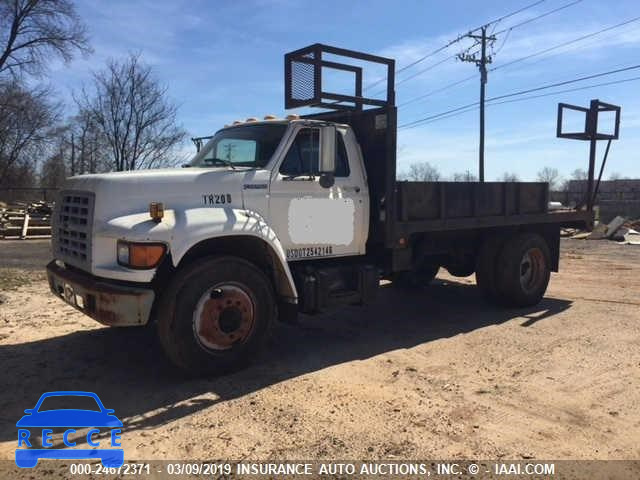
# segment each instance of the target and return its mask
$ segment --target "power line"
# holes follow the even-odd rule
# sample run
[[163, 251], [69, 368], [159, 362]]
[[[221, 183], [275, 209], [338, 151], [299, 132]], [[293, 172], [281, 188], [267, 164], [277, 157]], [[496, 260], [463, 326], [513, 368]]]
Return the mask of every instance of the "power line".
[[423, 99], [453, 87], [469, 81], [476, 78], [475, 74], [455, 82], [446, 85], [442, 87], [419, 96], [398, 105], [398, 107], [406, 106], [407, 105]]
[[[402, 72], [445, 50], [454, 44], [466, 37], [466, 35], [481, 28], [483, 27], [481, 26], [468, 31], [466, 34], [462, 34], [447, 43], [443, 46], [436, 49], [408, 64], [396, 70], [395, 73], [397, 75]], [[489, 22], [484, 25], [485, 27], [498, 22], [541, 4], [547, 0], [538, 0], [510, 13]], [[365, 91], [381, 83], [386, 79], [382, 78], [364, 87]]]
[[591, 33], [560, 44], [525, 56], [503, 64], [497, 66], [490, 69], [491, 72], [526, 60], [549, 52], [584, 40], [614, 29], [640, 20], [640, 16], [639, 16], [612, 26]]
[[[433, 69], [455, 57], [455, 56], [450, 56], [443, 59], [407, 77], [396, 82], [395, 85], [396, 86], [405, 82], [415, 77]], [[372, 93], [371, 95], [375, 96], [386, 91], [386, 90], [380, 90]]]
[[410, 129], [423, 126], [437, 121], [446, 119], [451, 117], [455, 117], [469, 112], [477, 110], [477, 101], [472, 107], [471, 105], [464, 109], [454, 112], [449, 113], [446, 115], [437, 116], [437, 117], [429, 120], [425, 120], [424, 122], [419, 125], [399, 126], [398, 129], [401, 130]]
[[398, 129], [411, 127], [416, 126], [423, 123], [440, 117], [446, 115], [468, 109], [470, 107], [475, 107], [479, 105], [479, 102], [473, 102], [468, 104], [436, 114], [404, 124], [398, 126]]
[[[533, 3], [523, 7], [510, 13], [496, 19], [482, 26], [487, 27], [492, 24], [496, 24], [504, 20], [524, 11], [534, 7], [542, 3], [547, 0], [540, 0]], [[478, 27], [473, 30], [477, 30], [482, 27]]]
[[580, 87], [571, 88], [543, 94], [533, 95], [522, 98], [518, 98], [514, 99], [506, 100], [499, 102], [490, 103], [490, 105], [498, 105], [523, 101], [528, 100], [556, 95], [558, 94], [584, 90], [597, 87], [606, 86], [617, 84], [624, 83], [637, 80], [640, 80], [640, 76], [614, 81], [606, 82]]
[[539, 15], [506, 28], [502, 30], [495, 33], [495, 35], [498, 35], [527, 24], [550, 15], [559, 11], [563, 10], [579, 3], [584, 0], [574, 0], [574, 1], [546, 12]]
[[618, 69], [591, 75], [580, 77], [576, 79], [565, 81], [539, 87], [527, 89], [512, 93], [493, 97], [489, 100], [496, 100], [524, 94], [565, 85], [591, 79], [613, 74], [636, 69], [640, 68], [640, 64], [630, 66]]
[[413, 78], [433, 69], [442, 64], [456, 57], [457, 56], [453, 55], [445, 58], [415, 73], [396, 82], [396, 86], [401, 84]]
[[[617, 24], [576, 38], [551, 47], [525, 56], [489, 69], [489, 71], [494, 71], [503, 68], [558, 49], [596, 36], [601, 34], [621, 27], [640, 20], [640, 17], [636, 17]], [[442, 87], [422, 95], [418, 96], [399, 104], [400, 107], [419, 101], [463, 83], [465, 83], [476, 77], [474, 76], [470, 76], [446, 85]]]
[[[445, 58], [411, 75], [400, 80], [395, 83], [396, 86], [437, 67], [442, 64], [443, 64], [452, 59], [458, 58], [459, 54], [457, 54]], [[381, 90], [372, 94], [376, 95], [385, 91], [386, 90]], [[475, 55], [480, 50], [476, 50], [469, 55]], [[472, 46], [466, 49], [467, 52], [476, 45], [472, 45]]]
[[[589, 89], [603, 86], [607, 86], [640, 80], [640, 76], [609, 82], [604, 82], [596, 84], [568, 89], [561, 90], [544, 94], [528, 96], [527, 97], [507, 100], [500, 102], [488, 103], [488, 106], [498, 105], [517, 102], [524, 101], [567, 93]], [[476, 105], [470, 106], [464, 110], [461, 110], [454, 113], [450, 113], [446, 115], [442, 115], [416, 126], [423, 126], [434, 122], [461, 115], [474, 110], [477, 108], [477, 103]], [[407, 129], [414, 128], [414, 126], [409, 127], [404, 127]]]
[[[630, 66], [596, 74], [585, 76], [570, 80], [550, 84], [518, 91], [501, 95], [487, 99], [487, 102], [492, 102], [496, 100], [522, 95], [536, 91], [547, 89], [587, 80], [613, 74], [640, 68], [640, 64]], [[479, 101], [468, 104], [436, 114], [401, 125], [397, 128], [404, 128], [414, 126], [449, 114], [458, 112], [471, 107], [475, 107], [479, 105]]]
[[508, 29], [502, 43], [498, 49], [494, 52], [491, 54], [495, 56], [496, 55], [503, 49], [506, 43], [513, 28], [509, 28], [511, 29]]
[[[494, 24], [494, 31], [496, 25], [502, 20], [541, 3], [543, 0], [511, 13], [468, 32], [467, 34], [459, 36], [454, 40], [437, 50], [396, 71], [397, 74], [406, 69], [447, 48], [453, 44], [460, 41], [462, 38], [470, 36], [475, 31], [484, 28], [486, 29], [489, 25]], [[508, 37], [510, 32], [514, 29], [532, 22], [582, 2], [584, 0], [574, 0], [574, 1], [512, 26], [495, 33], [491, 32], [490, 37], [507, 32], [507, 34], [500, 48], [493, 55], [497, 54], [504, 46]], [[454, 58], [460, 55], [454, 55], [453, 57], [449, 57], [434, 64], [397, 82], [396, 86], [424, 73], [444, 63], [451, 58]], [[364, 89], [369, 88], [375, 84], [372, 84]]]

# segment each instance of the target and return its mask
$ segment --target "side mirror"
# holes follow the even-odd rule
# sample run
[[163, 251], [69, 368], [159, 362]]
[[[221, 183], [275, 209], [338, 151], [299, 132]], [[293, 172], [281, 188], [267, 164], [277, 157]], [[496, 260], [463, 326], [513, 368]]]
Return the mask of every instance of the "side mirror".
[[327, 125], [322, 127], [321, 126], [320, 137], [319, 168], [320, 177], [319, 181], [321, 186], [324, 188], [328, 188], [334, 185], [335, 181], [334, 175], [335, 173], [336, 149], [336, 135], [337, 133], [335, 125]]

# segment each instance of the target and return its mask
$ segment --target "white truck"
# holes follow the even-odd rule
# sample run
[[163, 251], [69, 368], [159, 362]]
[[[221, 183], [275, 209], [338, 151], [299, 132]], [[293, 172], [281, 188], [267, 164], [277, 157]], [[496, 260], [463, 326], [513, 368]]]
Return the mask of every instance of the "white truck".
[[[341, 305], [373, 302], [381, 277], [406, 286], [425, 286], [442, 266], [457, 276], [476, 274], [478, 284], [490, 300], [517, 306], [535, 305], [544, 295], [551, 271], [558, 268], [560, 226], [590, 226], [594, 217], [590, 211], [548, 211], [548, 186], [542, 183], [396, 182], [395, 175], [396, 110], [393, 99], [393, 60], [317, 44], [286, 55], [286, 107], [307, 105], [323, 107], [328, 111], [307, 116], [237, 122], [216, 132], [184, 168], [85, 175], [68, 178], [55, 205], [52, 246], [54, 259], [47, 267], [51, 292], [99, 322], [115, 327], [154, 324], [163, 348], [173, 363], [193, 374], [218, 373], [244, 366], [265, 342], [274, 320], [293, 321], [298, 312], [315, 313]], [[323, 54], [382, 64], [389, 70], [387, 97], [384, 101], [362, 97], [362, 67], [323, 59]], [[356, 78], [355, 95], [331, 94], [321, 88], [323, 68], [352, 72]]]

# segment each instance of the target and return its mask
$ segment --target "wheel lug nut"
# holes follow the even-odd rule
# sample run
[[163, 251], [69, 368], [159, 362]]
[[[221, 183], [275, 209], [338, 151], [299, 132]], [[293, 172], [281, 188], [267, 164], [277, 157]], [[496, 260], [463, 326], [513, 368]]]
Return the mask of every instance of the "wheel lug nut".
[[213, 299], [217, 299], [222, 298], [223, 294], [223, 293], [222, 289], [218, 288], [214, 289], [213, 289], [210, 295], [210, 298]]

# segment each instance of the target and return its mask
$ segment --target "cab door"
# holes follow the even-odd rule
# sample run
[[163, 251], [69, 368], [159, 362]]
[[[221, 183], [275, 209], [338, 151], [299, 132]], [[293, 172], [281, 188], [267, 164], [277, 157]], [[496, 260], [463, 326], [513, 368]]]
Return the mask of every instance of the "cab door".
[[337, 131], [335, 183], [327, 189], [321, 185], [319, 171], [320, 127], [303, 126], [298, 129], [281, 161], [272, 174], [269, 199], [270, 220], [284, 248], [288, 261], [295, 261], [307, 259], [364, 254], [366, 237], [365, 230], [365, 199], [361, 179], [357, 178], [361, 171], [350, 167], [342, 131]]

